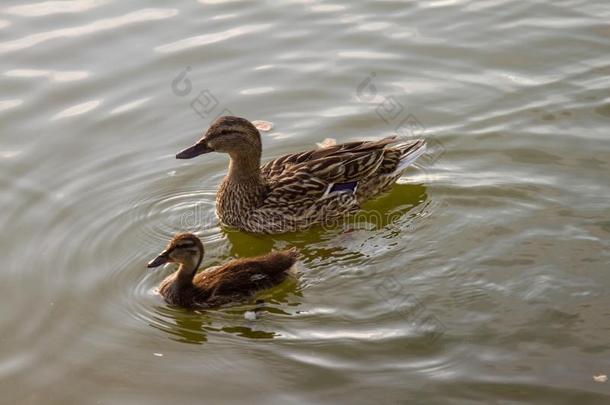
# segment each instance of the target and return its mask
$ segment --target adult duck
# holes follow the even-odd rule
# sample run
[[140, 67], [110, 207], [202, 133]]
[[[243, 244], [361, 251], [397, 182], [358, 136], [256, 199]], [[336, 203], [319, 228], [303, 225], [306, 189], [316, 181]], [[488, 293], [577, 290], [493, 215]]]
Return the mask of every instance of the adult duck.
[[216, 199], [216, 211], [222, 223], [248, 232], [259, 233], [280, 233], [300, 230], [315, 224], [333, 221], [357, 211], [362, 203], [388, 190], [402, 174], [409, 165], [425, 152], [425, 140], [419, 139], [398, 141], [394, 136], [374, 141], [363, 141], [344, 143], [298, 153], [284, 155], [261, 166], [262, 145], [260, 135], [256, 127], [246, 119], [232, 116], [223, 116], [216, 120], [197, 143], [175, 155], [179, 159], [189, 159], [205, 153], [215, 152], [226, 153], [230, 158], [228, 173], [221, 184]]
[[203, 245], [198, 237], [189, 233], [183, 233], [175, 236], [163, 251], [154, 259], [147, 264], [150, 269], [168, 263], [175, 263], [179, 265], [177, 270], [162, 281], [159, 287], [159, 292], [169, 304], [187, 308], [202, 307], [214, 307], [233, 302], [242, 301], [251, 297], [259, 291], [279, 284], [294, 272], [298, 254], [296, 250], [277, 251], [262, 256], [232, 260], [222, 265], [212, 267], [198, 273], [198, 269], [204, 256], [204, 249]]

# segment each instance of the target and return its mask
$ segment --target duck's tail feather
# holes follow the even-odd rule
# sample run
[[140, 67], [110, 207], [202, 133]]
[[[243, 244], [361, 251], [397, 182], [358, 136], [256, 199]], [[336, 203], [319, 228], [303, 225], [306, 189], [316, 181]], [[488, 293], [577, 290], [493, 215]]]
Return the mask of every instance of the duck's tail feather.
[[424, 139], [417, 139], [412, 141], [402, 142], [397, 144], [392, 147], [396, 148], [401, 150], [401, 156], [400, 161], [394, 173], [399, 173], [403, 171], [410, 165], [418, 158], [426, 152], [426, 143]]

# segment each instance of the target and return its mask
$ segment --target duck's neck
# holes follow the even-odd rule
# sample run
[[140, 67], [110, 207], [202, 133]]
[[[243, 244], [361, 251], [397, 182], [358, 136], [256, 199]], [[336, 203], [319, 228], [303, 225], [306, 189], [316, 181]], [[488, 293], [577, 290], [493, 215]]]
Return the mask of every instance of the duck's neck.
[[217, 212], [222, 222], [227, 225], [239, 227], [246, 219], [249, 213], [258, 207], [263, 198], [266, 187], [260, 171], [260, 151], [257, 155], [245, 157], [235, 154], [230, 154], [230, 163], [228, 173], [221, 185], [217, 197]]
[[230, 154], [230, 160], [229, 169], [227, 177], [229, 181], [241, 184], [252, 184], [254, 185], [262, 183], [260, 172], [260, 151], [247, 156], [237, 153]]
[[199, 254], [190, 261], [180, 264], [177, 272], [175, 282], [181, 287], [193, 286], [193, 279], [199, 267], [202, 260], [202, 256], [203, 255]]

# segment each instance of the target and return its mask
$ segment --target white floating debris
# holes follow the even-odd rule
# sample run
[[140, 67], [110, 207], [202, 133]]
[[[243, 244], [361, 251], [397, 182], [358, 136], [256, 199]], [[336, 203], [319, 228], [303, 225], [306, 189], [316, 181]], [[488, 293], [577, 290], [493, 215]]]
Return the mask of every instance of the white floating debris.
[[594, 374], [593, 379], [595, 382], [599, 382], [602, 383], [607, 382], [608, 378], [607, 375], [603, 374], [598, 374], [600, 375], [595, 375]]
[[154, 353], [153, 352], [154, 356], [159, 357], [163, 357], [163, 354], [161, 353]]
[[259, 131], [266, 132], [270, 131], [273, 127], [273, 123], [269, 122], [270, 121], [259, 120], [255, 120], [251, 122]]
[[337, 143], [336, 139], [332, 138], [326, 138], [321, 142], [316, 143], [316, 145], [320, 148], [324, 148], [336, 145]]
[[246, 311], [244, 314], [244, 318], [249, 321], [253, 321], [257, 319], [257, 316], [255, 311]]

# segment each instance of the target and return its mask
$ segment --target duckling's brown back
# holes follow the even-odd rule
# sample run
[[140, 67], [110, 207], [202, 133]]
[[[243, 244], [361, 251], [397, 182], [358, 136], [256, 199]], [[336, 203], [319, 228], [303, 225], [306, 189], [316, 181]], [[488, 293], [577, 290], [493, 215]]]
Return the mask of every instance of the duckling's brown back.
[[232, 298], [249, 296], [262, 289], [269, 288], [284, 281], [289, 271], [296, 262], [298, 254], [294, 249], [287, 251], [273, 252], [263, 256], [252, 258], [237, 259], [211, 270], [200, 272], [194, 280], [195, 285], [210, 292], [210, 301], [223, 300], [223, 298]]

